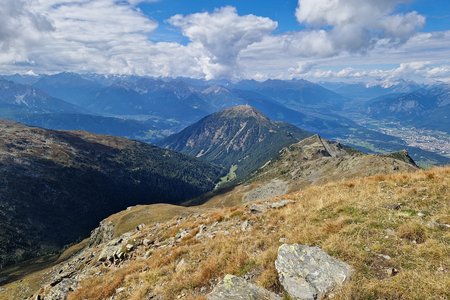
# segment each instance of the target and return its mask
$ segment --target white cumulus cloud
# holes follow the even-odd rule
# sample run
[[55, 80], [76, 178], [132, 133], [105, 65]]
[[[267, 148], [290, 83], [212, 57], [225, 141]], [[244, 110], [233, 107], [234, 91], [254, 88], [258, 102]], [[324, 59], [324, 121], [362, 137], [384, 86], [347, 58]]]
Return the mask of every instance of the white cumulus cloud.
[[0, 64], [10, 63], [14, 64], [29, 60], [27, 55], [29, 48], [39, 44], [40, 40], [46, 32], [53, 30], [53, 28], [49, 20], [43, 15], [37, 12], [31, 12], [28, 8], [27, 2], [23, 0], [4, 0], [0, 6]]
[[255, 43], [260, 41], [277, 27], [277, 23], [268, 18], [260, 17], [252, 15], [239, 16], [234, 7], [225, 7], [210, 13], [206, 12], [193, 14], [185, 16], [181, 15], [175, 15], [168, 21], [173, 25], [180, 28], [183, 34], [191, 40], [192, 46], [205, 50], [206, 55], [201, 62], [207, 78], [224, 77], [232, 77], [239, 74], [238, 59], [240, 52]]
[[298, 21], [306, 25], [308, 29], [296, 34], [297, 44], [303, 45], [297, 49], [306, 55], [330, 56], [335, 55], [343, 51], [354, 52], [364, 52], [378, 45], [387, 46], [397, 45], [405, 42], [415, 34], [425, 23], [425, 18], [416, 12], [410, 12], [406, 14], [394, 14], [397, 5], [408, 1], [402, 0], [299, 0], [296, 16]]

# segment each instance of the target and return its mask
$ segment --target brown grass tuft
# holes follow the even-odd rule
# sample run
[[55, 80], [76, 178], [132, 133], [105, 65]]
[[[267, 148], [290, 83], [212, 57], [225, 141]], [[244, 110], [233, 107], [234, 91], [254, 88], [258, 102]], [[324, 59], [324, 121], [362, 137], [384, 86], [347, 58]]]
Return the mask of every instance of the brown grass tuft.
[[426, 240], [426, 232], [424, 227], [420, 224], [416, 222], [409, 222], [399, 226], [397, 229], [397, 233], [400, 238], [406, 239], [412, 242], [415, 242], [419, 244], [424, 243]]

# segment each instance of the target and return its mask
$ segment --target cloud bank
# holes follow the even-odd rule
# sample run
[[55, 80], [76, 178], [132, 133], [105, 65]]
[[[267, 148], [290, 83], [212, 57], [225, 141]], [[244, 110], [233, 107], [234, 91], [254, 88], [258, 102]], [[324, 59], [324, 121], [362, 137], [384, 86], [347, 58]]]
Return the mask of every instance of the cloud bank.
[[[344, 79], [367, 78], [388, 78], [387, 73], [397, 77], [412, 74], [422, 80], [449, 80], [448, 53], [450, 46], [450, 32], [420, 33], [426, 19], [417, 12], [398, 13], [395, 8], [406, 0], [299, 0], [297, 10], [292, 12], [299, 22], [298, 30], [285, 33], [274, 33], [279, 24], [270, 18], [253, 15], [240, 15], [234, 7], [224, 7], [208, 12], [172, 16], [166, 22], [188, 39], [186, 43], [170, 42], [152, 42], [151, 38], [160, 25], [140, 11], [138, 4], [145, 2], [154, 2], [158, 0], [79, 0], [63, 1], [55, 0], [3, 0], [0, 10], [0, 73], [27, 72], [44, 73], [66, 71], [114, 74], [130, 74], [172, 77], [182, 76], [211, 79], [216, 78], [252, 78], [256, 79], [277, 78], [287, 79], [300, 77], [309, 79], [326, 78]], [[421, 70], [395, 71], [413, 65], [418, 62], [427, 62]], [[391, 66], [380, 69], [380, 61]]]
[[302, 50], [305, 55], [315, 55], [326, 56], [335, 55], [343, 51], [354, 52], [363, 52], [377, 46], [395, 46], [405, 42], [424, 26], [425, 18], [416, 12], [412, 12], [405, 14], [393, 14], [395, 7], [399, 4], [407, 1], [403, 0], [299, 0], [296, 16], [298, 21], [305, 24], [312, 29], [300, 32], [296, 36], [296, 43], [304, 45]]

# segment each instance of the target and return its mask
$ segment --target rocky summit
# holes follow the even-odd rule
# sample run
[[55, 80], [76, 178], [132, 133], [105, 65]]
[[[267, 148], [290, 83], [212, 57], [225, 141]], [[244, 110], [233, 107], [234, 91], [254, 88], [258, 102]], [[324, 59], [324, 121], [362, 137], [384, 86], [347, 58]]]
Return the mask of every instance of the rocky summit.
[[269, 160], [276, 156], [281, 149], [306, 137], [311, 134], [287, 123], [271, 121], [264, 115], [253, 107], [246, 105], [232, 107], [211, 115], [188, 127], [182, 131], [163, 140], [160, 145], [166, 148], [181, 152], [224, 167], [230, 170], [230, 175], [223, 181], [235, 181], [243, 178], [263, 165]]

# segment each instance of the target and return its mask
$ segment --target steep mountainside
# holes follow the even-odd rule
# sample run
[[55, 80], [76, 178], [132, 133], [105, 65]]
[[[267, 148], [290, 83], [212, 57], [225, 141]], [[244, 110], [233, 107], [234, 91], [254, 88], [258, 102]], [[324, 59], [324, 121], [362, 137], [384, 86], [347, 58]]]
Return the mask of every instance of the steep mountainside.
[[56, 250], [62, 246], [84, 236], [103, 218], [131, 205], [160, 202], [171, 203], [179, 203], [213, 189], [219, 178], [223, 174], [223, 170], [192, 158], [167, 150], [141, 143], [120, 138], [94, 135], [83, 132], [67, 132], [46, 130], [0, 120], [0, 266]]
[[[426, 162], [432, 162], [436, 164], [445, 164], [449, 162], [449, 159], [437, 153], [434, 153], [417, 148], [409, 146], [401, 138], [388, 135], [381, 132], [369, 129], [359, 125], [350, 119], [353, 115], [348, 118], [329, 111], [328, 109], [321, 110], [303, 107], [301, 112], [288, 108], [273, 100], [269, 97], [254, 91], [224, 88], [217, 86], [212, 89], [207, 89], [208, 93], [208, 101], [215, 103], [224, 105], [228, 103], [234, 104], [239, 103], [250, 105], [264, 114], [272, 120], [281, 121], [286, 122], [308, 131], [317, 133], [326, 138], [335, 140], [339, 140], [348, 145], [365, 152], [373, 152], [377, 153], [394, 152], [403, 149], [407, 149], [411, 156], [417, 161], [421, 163]], [[352, 109], [360, 112], [361, 106], [357, 107], [355, 105]], [[350, 105], [355, 101], [346, 101], [344, 105]], [[438, 119], [442, 119], [446, 116], [437, 116]], [[366, 114], [362, 114], [362, 118], [367, 118]]]
[[237, 106], [211, 115], [190, 126], [179, 133], [173, 135], [162, 141], [161, 146], [171, 149], [229, 168], [233, 166], [238, 166], [232, 170], [237, 174], [230, 174], [230, 176], [236, 175], [239, 180], [261, 166], [276, 155], [280, 149], [309, 135], [308, 133], [286, 123], [272, 122], [265, 116], [250, 106]]
[[367, 111], [372, 117], [384, 119], [391, 119], [406, 122], [414, 126], [444, 131], [450, 134], [450, 86], [445, 84], [440, 84], [427, 87], [417, 90], [411, 93], [389, 95], [375, 99], [369, 104]]

